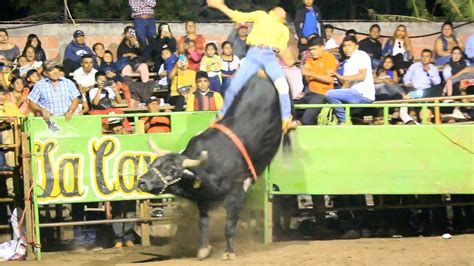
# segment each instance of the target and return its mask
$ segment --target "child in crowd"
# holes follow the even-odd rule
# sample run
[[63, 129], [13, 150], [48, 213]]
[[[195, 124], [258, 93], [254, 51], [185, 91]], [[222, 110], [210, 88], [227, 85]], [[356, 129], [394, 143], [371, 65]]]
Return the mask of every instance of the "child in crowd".
[[223, 104], [223, 99], [220, 93], [210, 90], [210, 80], [207, 72], [203, 71], [196, 72], [196, 82], [197, 90], [193, 93], [188, 96], [187, 103], [186, 111], [190, 112], [193, 111], [216, 111], [221, 109]]
[[31, 69], [29, 65], [28, 64], [27, 59], [25, 55], [21, 55], [19, 56], [18, 56], [16, 61], [16, 65], [15, 69], [18, 69], [20, 72], [20, 76], [24, 77], [29, 69]]
[[161, 55], [163, 62], [160, 66], [158, 73], [160, 77], [159, 84], [160, 87], [165, 87], [168, 91], [170, 82], [169, 75], [169, 74], [178, 60], [178, 56], [176, 54], [172, 53], [171, 49], [167, 47], [166, 47], [161, 51]]
[[239, 57], [233, 54], [233, 45], [230, 41], [225, 41], [222, 45], [222, 53], [221, 57], [222, 61], [222, 70], [221, 68], [222, 76], [222, 84], [221, 91], [222, 96], [226, 95], [225, 94], [225, 91], [230, 84], [231, 80], [232, 77], [240, 65], [240, 61]]
[[405, 93], [403, 89], [398, 85], [399, 81], [398, 73], [395, 68], [394, 62], [392, 56], [385, 56], [382, 61], [381, 66], [376, 70], [374, 74], [374, 78], [376, 93], [377, 98], [384, 98], [384, 100], [399, 98], [400, 96], [405, 97]]
[[115, 82], [115, 86], [118, 92], [122, 91], [124, 95], [124, 97], [127, 101], [129, 106], [131, 106], [133, 100], [132, 100], [128, 85], [124, 83], [122, 78], [120, 74], [120, 71], [117, 66], [113, 59], [113, 55], [111, 51], [107, 50], [104, 53], [102, 61], [99, 67], [99, 71], [104, 71], [106, 74], [107, 80], [112, 80]]
[[19, 108], [20, 112], [24, 114], [26, 117], [30, 111], [29, 107], [28, 106], [29, 104], [27, 98], [29, 93], [29, 89], [25, 84], [24, 80], [21, 78], [13, 78], [11, 84], [11, 88], [10, 92], [6, 95], [6, 100], [15, 104]]
[[205, 49], [205, 54], [202, 59], [201, 62], [200, 70], [207, 72], [209, 78], [210, 84], [210, 89], [215, 92], [221, 93], [221, 77], [222, 63], [222, 59], [217, 55], [218, 49], [215, 43], [211, 42], [206, 44]]

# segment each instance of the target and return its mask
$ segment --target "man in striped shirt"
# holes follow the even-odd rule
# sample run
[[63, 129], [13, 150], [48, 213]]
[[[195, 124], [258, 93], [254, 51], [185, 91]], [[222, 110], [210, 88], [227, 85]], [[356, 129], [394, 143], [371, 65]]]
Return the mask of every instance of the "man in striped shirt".
[[156, 0], [129, 0], [129, 4], [132, 10], [131, 16], [134, 21], [134, 26], [138, 40], [141, 46], [145, 48], [151, 44], [154, 38], [157, 33], [156, 24], [154, 17], [154, 8], [156, 5]]
[[62, 77], [60, 77], [57, 63], [53, 61], [46, 61], [43, 67], [46, 77], [37, 83], [34, 90], [29, 94], [28, 99], [30, 102], [30, 108], [35, 112], [40, 112], [45, 120], [49, 120], [51, 116], [65, 116], [67, 120], [71, 120], [74, 110], [78, 107], [80, 93], [72, 81]]

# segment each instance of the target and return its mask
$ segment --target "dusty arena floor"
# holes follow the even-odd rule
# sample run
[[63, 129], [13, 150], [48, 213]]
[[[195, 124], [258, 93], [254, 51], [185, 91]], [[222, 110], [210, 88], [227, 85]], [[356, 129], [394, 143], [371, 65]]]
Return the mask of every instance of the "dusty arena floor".
[[136, 246], [132, 248], [125, 248], [120, 250], [110, 249], [98, 250], [100, 251], [44, 253], [44, 259], [40, 262], [15, 262], [7, 263], [3, 265], [97, 265], [103, 266], [108, 265], [329, 265], [464, 265], [474, 265], [474, 235], [459, 235], [447, 240], [437, 237], [430, 237], [344, 240], [318, 241], [304, 241], [282, 242], [275, 243], [266, 248], [262, 244], [250, 242], [243, 240], [237, 242], [237, 257], [235, 261], [221, 261], [221, 254], [224, 248], [224, 243], [219, 243], [215, 246], [216, 250], [208, 260], [200, 262], [193, 258], [168, 258], [172, 248], [171, 245], [148, 247]]

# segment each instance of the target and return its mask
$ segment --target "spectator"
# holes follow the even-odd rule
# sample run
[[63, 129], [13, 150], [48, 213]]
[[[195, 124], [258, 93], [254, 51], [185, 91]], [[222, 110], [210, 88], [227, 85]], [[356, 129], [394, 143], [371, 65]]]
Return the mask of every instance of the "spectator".
[[239, 71], [237, 71], [235, 76], [226, 92], [224, 105], [221, 111], [222, 117], [227, 112], [235, 97], [252, 76], [254, 76], [262, 67], [274, 84], [279, 94], [282, 124], [282, 130], [285, 134], [294, 126], [291, 113], [291, 102], [289, 94], [289, 85], [286, 79], [284, 71], [280, 68], [277, 56], [285, 53], [288, 47], [289, 38], [290, 33], [286, 23], [286, 11], [280, 7], [274, 7], [268, 13], [263, 11], [258, 11], [247, 13], [232, 10], [228, 7], [223, 0], [208, 0], [208, 6], [219, 10], [228, 16], [235, 22], [253, 22], [253, 28], [248, 37], [247, 42], [251, 47], [247, 53], [246, 58]]
[[470, 66], [469, 61], [463, 59], [462, 49], [456, 46], [452, 49], [450, 62], [444, 67], [443, 72], [443, 76], [446, 84], [442, 93], [447, 96], [461, 95], [460, 86], [460, 81], [466, 79], [474, 79], [474, 67]]
[[29, 91], [30, 93], [33, 89], [36, 83], [41, 79], [41, 75], [39, 74], [37, 70], [32, 69], [27, 72], [26, 77], [27, 85], [29, 89]]
[[325, 47], [328, 52], [333, 53], [338, 53], [339, 51], [339, 47], [333, 37], [334, 31], [334, 27], [330, 24], [329, 24], [324, 25], [324, 26], [326, 37], [325, 41], [326, 41]]
[[441, 28], [442, 32], [435, 42], [435, 50], [434, 48], [436, 65], [441, 66], [449, 63], [451, 56], [451, 52], [454, 47], [458, 47], [464, 50], [464, 44], [462, 39], [457, 37], [454, 33], [454, 28], [452, 22], [444, 22]]
[[167, 102], [175, 106], [175, 111], [183, 111], [185, 103], [186, 96], [190, 93], [194, 93], [196, 87], [195, 80], [196, 76], [196, 72], [188, 68], [188, 61], [186, 57], [181, 54], [177, 62], [170, 73], [169, 76], [171, 80], [170, 96]]
[[29, 94], [28, 99], [30, 102], [30, 107], [32, 111], [41, 113], [43, 118], [48, 121], [52, 115], [57, 116], [64, 115], [68, 121], [71, 119], [74, 111], [77, 107], [79, 103], [79, 98], [80, 94], [73, 82], [65, 78], [59, 77], [59, 72], [58, 65], [53, 61], [46, 61], [43, 68], [46, 77], [38, 82], [35, 86], [34, 90]]
[[411, 65], [408, 70], [403, 79], [404, 84], [407, 85], [411, 84], [415, 91], [410, 92], [409, 95], [412, 99], [413, 98], [437, 97], [442, 95], [441, 83], [441, 79], [437, 69], [431, 62], [433, 56], [433, 52], [428, 49], [424, 49], [421, 54], [421, 62], [417, 62]]
[[[348, 58], [344, 65], [344, 69], [343, 76], [335, 72], [330, 73], [342, 83], [342, 89], [331, 90], [327, 92], [326, 98], [328, 102], [332, 104], [351, 103], [371, 103], [375, 98], [375, 91], [374, 82], [370, 58], [366, 52], [358, 50], [357, 40], [355, 36], [348, 36], [344, 38], [342, 45], [344, 53]], [[344, 108], [335, 108], [335, 113], [339, 121], [339, 125], [346, 122], [345, 112]]]
[[178, 59], [177, 55], [174, 53], [172, 53], [170, 49], [166, 47], [166, 48], [162, 49], [161, 53], [161, 57], [163, 61], [164, 60], [160, 67], [158, 71], [159, 75], [161, 78], [159, 82], [160, 86], [163, 86], [168, 92], [169, 88], [170, 81], [169, 76], [169, 74], [173, 68], [176, 63]]
[[95, 75], [98, 71], [93, 67], [94, 65], [94, 61], [92, 55], [88, 54], [82, 56], [81, 61], [81, 67], [77, 69], [73, 72], [73, 78], [77, 83], [81, 92], [82, 93], [86, 93], [92, 88], [93, 88], [96, 82]]
[[466, 40], [465, 51], [465, 52], [467, 56], [471, 63], [474, 63], [474, 34], [473, 34]]
[[6, 96], [6, 100], [15, 104], [19, 109], [22, 114], [26, 116], [30, 112], [28, 100], [27, 98], [29, 94], [29, 88], [25, 86], [24, 81], [22, 78], [15, 78], [13, 79], [12, 80], [12, 85], [11, 92], [9, 92]]
[[102, 64], [105, 51], [105, 46], [101, 43], [95, 43], [92, 47], [92, 49], [94, 53], [94, 67], [95, 69], [99, 69], [101, 64]]
[[[348, 58], [344, 52], [343, 50], [343, 46], [342, 45], [338, 47], [339, 51], [339, 61], [343, 63], [344, 65], [344, 63]], [[353, 36], [356, 37], [357, 33], [354, 29], [350, 29], [345, 32], [345, 37], [349, 36]], [[357, 41], [357, 38], [356, 39]]]
[[[168, 116], [155, 116], [151, 117], [143, 117], [145, 132], [148, 133], [166, 133], [171, 131], [170, 120]], [[160, 103], [159, 98], [153, 96], [146, 102], [146, 106], [149, 113], [160, 113]]]
[[64, 58], [63, 62], [63, 66], [66, 77], [68, 77], [70, 73], [74, 71], [80, 67], [81, 59], [83, 55], [88, 54], [93, 55], [93, 51], [85, 43], [85, 36], [83, 30], [76, 30], [73, 35], [74, 40], [69, 43], [65, 50]]
[[222, 93], [221, 88], [221, 80], [222, 78], [221, 73], [222, 65], [222, 61], [218, 54], [217, 55], [218, 49], [214, 41], [206, 44], [205, 50], [205, 54], [201, 61], [200, 70], [207, 72], [211, 90], [215, 92]]
[[202, 61], [203, 54], [201, 51], [196, 49], [196, 45], [195, 41], [190, 40], [188, 44], [179, 44], [178, 53], [181, 54], [185, 54], [188, 60], [189, 65], [188, 68], [194, 71], [199, 71], [200, 67], [201, 59]]
[[99, 71], [94, 74], [96, 86], [88, 91], [88, 97], [91, 103], [91, 110], [102, 110], [109, 109], [113, 108], [113, 103], [117, 104], [121, 102], [121, 97], [117, 90], [113, 84], [113, 81], [107, 81], [106, 73], [102, 71]]
[[[21, 67], [20, 70], [20, 76], [25, 77], [27, 72], [31, 69], [41, 69], [43, 64], [42, 61], [37, 61], [36, 59], [35, 48], [31, 46], [28, 47], [25, 47], [23, 56], [24, 55], [26, 59], [26, 65]], [[42, 72], [42, 69], [38, 71]]]
[[131, 15], [134, 21], [134, 28], [136, 31], [136, 35], [141, 46], [145, 49], [152, 43], [157, 31], [156, 28], [156, 22], [154, 18], [154, 8], [156, 5], [156, 0], [129, 0], [129, 4], [132, 10], [132, 14]]
[[10, 64], [14, 62], [16, 58], [20, 55], [20, 50], [16, 44], [13, 44], [9, 42], [9, 37], [8, 33], [6, 29], [0, 29], [0, 56], [2, 56], [0, 60], [0, 62], [6, 64]]
[[[433, 52], [428, 49], [424, 49], [421, 53], [421, 62], [417, 62], [411, 65], [403, 78], [403, 81], [406, 86], [411, 86], [414, 90], [408, 93], [409, 98], [416, 98], [437, 97], [442, 95], [441, 80], [437, 68], [431, 63], [433, 56]], [[408, 107], [400, 107], [400, 117], [405, 124], [417, 124], [408, 114]]]
[[319, 35], [325, 38], [325, 32], [324, 28], [321, 14], [319, 10], [314, 3], [314, 0], [303, 0], [305, 7], [298, 9], [295, 16], [294, 25], [298, 39], [298, 46], [300, 53], [306, 50], [308, 42], [308, 37], [313, 34]]
[[132, 99], [128, 84], [124, 82], [121, 76], [117, 66], [113, 59], [113, 55], [111, 51], [105, 49], [102, 62], [99, 68], [100, 71], [105, 71], [107, 79], [115, 82], [116, 89], [123, 92], [124, 97], [127, 101], [129, 106], [133, 106], [133, 99]]
[[[326, 51], [323, 38], [318, 36], [310, 40], [308, 44], [311, 57], [306, 62], [301, 71], [308, 84], [309, 91], [301, 98], [296, 101], [297, 103], [308, 104], [320, 104], [325, 102], [325, 96], [329, 90], [334, 89], [334, 78], [327, 73], [335, 72], [337, 67], [337, 59], [331, 54]], [[300, 122], [304, 125], [314, 125], [321, 110], [321, 108], [310, 108], [305, 110]]]
[[[196, 26], [194, 21], [187, 21], [185, 24], [186, 35], [182, 36], [179, 40], [178, 44], [189, 44], [190, 41], [194, 41], [195, 45], [195, 50], [200, 51], [198, 52], [203, 53], [206, 40], [204, 36], [199, 34], [196, 34]], [[185, 46], [185, 51], [189, 48]]]
[[395, 69], [393, 59], [391, 56], [385, 56], [382, 61], [382, 63], [379, 68], [375, 71], [374, 75], [374, 79], [376, 92], [376, 96], [377, 100], [399, 99], [400, 96], [405, 97], [405, 93], [403, 89], [398, 85], [399, 81], [399, 77], [397, 72]]
[[366, 52], [371, 57], [372, 67], [373, 69], [377, 69], [380, 66], [382, 57], [382, 45], [379, 40], [381, 30], [379, 25], [377, 24], [373, 24], [370, 28], [370, 36], [365, 39], [359, 42], [359, 49], [362, 51]]
[[27, 38], [27, 42], [26, 42], [24, 50], [23, 49], [23, 54], [25, 54], [26, 50], [26, 48], [30, 46], [34, 48], [35, 52], [35, 61], [39, 61], [43, 63], [46, 61], [46, 54], [43, 48], [42, 49], [42, 44], [40, 40], [36, 34], [29, 34]]
[[[13, 65], [11, 63], [5, 64], [0, 63], [0, 67], [3, 78], [1, 79], [0, 80], [0, 87], [1, 85], [4, 89], [8, 89], [8, 88], [11, 84], [11, 80], [14, 74], [13, 71], [12, 67]], [[24, 62], [26, 65], [26, 59], [25, 57]], [[19, 70], [18, 73], [19, 75]]]
[[196, 72], [196, 80], [197, 88], [196, 92], [190, 94], [187, 100], [187, 104], [186, 111], [190, 112], [193, 111], [216, 111], [221, 109], [223, 104], [223, 99], [220, 93], [211, 90], [210, 83], [211, 83], [207, 72], [203, 71]]
[[[115, 201], [111, 202], [105, 202], [106, 215], [108, 220], [113, 219], [125, 219], [134, 218], [136, 213], [135, 201]], [[134, 229], [135, 223], [131, 222], [126, 223], [113, 223], [112, 226], [114, 234], [114, 248], [121, 249], [125, 243], [126, 247], [134, 247]], [[120, 122], [118, 123], [113, 123], [109, 124], [109, 128], [110, 128], [113, 134], [126, 134], [126, 130], [125, 130]]]
[[233, 45], [230, 41], [225, 41], [222, 45], [222, 56], [221, 54], [222, 62], [222, 86], [221, 91], [222, 89], [222, 95], [225, 95], [225, 92], [229, 85], [230, 85], [231, 79], [239, 67], [240, 63], [240, 60], [238, 56], [233, 54]]
[[[0, 116], [17, 117], [21, 117], [25, 116], [21, 113], [16, 104], [6, 100], [7, 96], [6, 97], [7, 91], [0, 88]], [[0, 149], [0, 171], [5, 171], [12, 172], [14, 167], [8, 166], [5, 154], [6, 150], [4, 149]], [[10, 118], [1, 122], [0, 129], [0, 144], [3, 144], [3, 132], [5, 128], [9, 124], [14, 121], [14, 118]], [[13, 186], [10, 187], [8, 179], [7, 180], [8, 194], [13, 196]]]
[[[90, 102], [90, 115], [111, 114], [123, 114], [123, 110], [114, 107], [114, 105], [121, 102], [121, 97], [113, 81], [107, 80], [106, 73], [102, 71], [98, 71], [95, 75], [96, 86], [88, 91], [87, 97]], [[124, 129], [131, 131], [132, 128], [130, 124], [127, 119], [121, 119], [120, 121]], [[103, 125], [107, 125], [108, 121], [105, 117], [102, 121]]]
[[246, 43], [248, 35], [248, 27], [247, 23], [235, 23], [235, 27], [227, 39], [228, 42], [232, 43], [233, 47], [234, 54], [241, 59], [243, 59], [247, 53], [248, 47], [247, 43]]
[[396, 29], [392, 37], [388, 39], [385, 43], [382, 53], [384, 56], [389, 55], [393, 57], [396, 69], [403, 75], [406, 71], [410, 65], [413, 58], [412, 45], [405, 25], [399, 25]]
[[25, 76], [27, 71], [30, 69], [30, 66], [29, 66], [25, 55], [21, 55], [17, 57], [16, 61], [15, 70], [18, 70], [20, 76]]
[[162, 59], [162, 50], [166, 48], [170, 50], [174, 54], [177, 50], [177, 44], [176, 40], [173, 35], [169, 26], [167, 23], [160, 23], [158, 30], [158, 34], [155, 38], [151, 46], [152, 51], [151, 52], [152, 57], [154, 61], [154, 66], [157, 71], [163, 63], [165, 59]]
[[143, 56], [143, 49], [137, 39], [135, 29], [130, 26], [125, 27], [122, 40], [118, 47], [117, 53], [118, 61], [117, 63], [118, 67], [122, 72], [122, 76], [131, 76], [133, 72], [138, 72], [140, 75], [142, 83], [147, 83], [149, 80], [149, 72], [148, 67], [145, 62], [147, 62]]

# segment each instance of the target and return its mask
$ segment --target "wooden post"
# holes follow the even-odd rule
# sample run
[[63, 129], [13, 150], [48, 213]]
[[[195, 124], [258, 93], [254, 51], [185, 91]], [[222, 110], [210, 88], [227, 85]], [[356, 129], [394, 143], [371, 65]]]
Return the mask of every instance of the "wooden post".
[[[30, 188], [32, 184], [31, 175], [31, 159], [29, 146], [28, 137], [26, 133], [21, 133], [22, 159], [23, 165], [22, 170], [23, 168], [24, 193], [25, 198], [29, 196]], [[27, 242], [36, 241], [34, 238], [34, 230], [35, 230], [33, 222], [33, 206], [31, 201], [25, 203], [24, 211], [26, 212], [25, 216], [26, 228], [26, 238]], [[27, 244], [27, 251], [26, 255], [28, 260], [32, 260], [36, 259], [33, 249], [31, 245]], [[33, 197], [30, 197], [32, 201]]]
[[[441, 124], [441, 117], [440, 106], [435, 106], [434, 109], [435, 120], [435, 124], [437, 124], [437, 125]], [[437, 104], [439, 103], [439, 100], [438, 99], [433, 102]]]
[[[149, 221], [145, 221], [140, 224], [141, 228], [141, 242], [142, 246], [150, 246], [150, 226]], [[144, 200], [146, 201], [140, 201], [139, 207], [140, 211], [140, 217], [145, 219], [150, 218], [149, 209], [149, 203], [148, 205], [149, 200]]]

